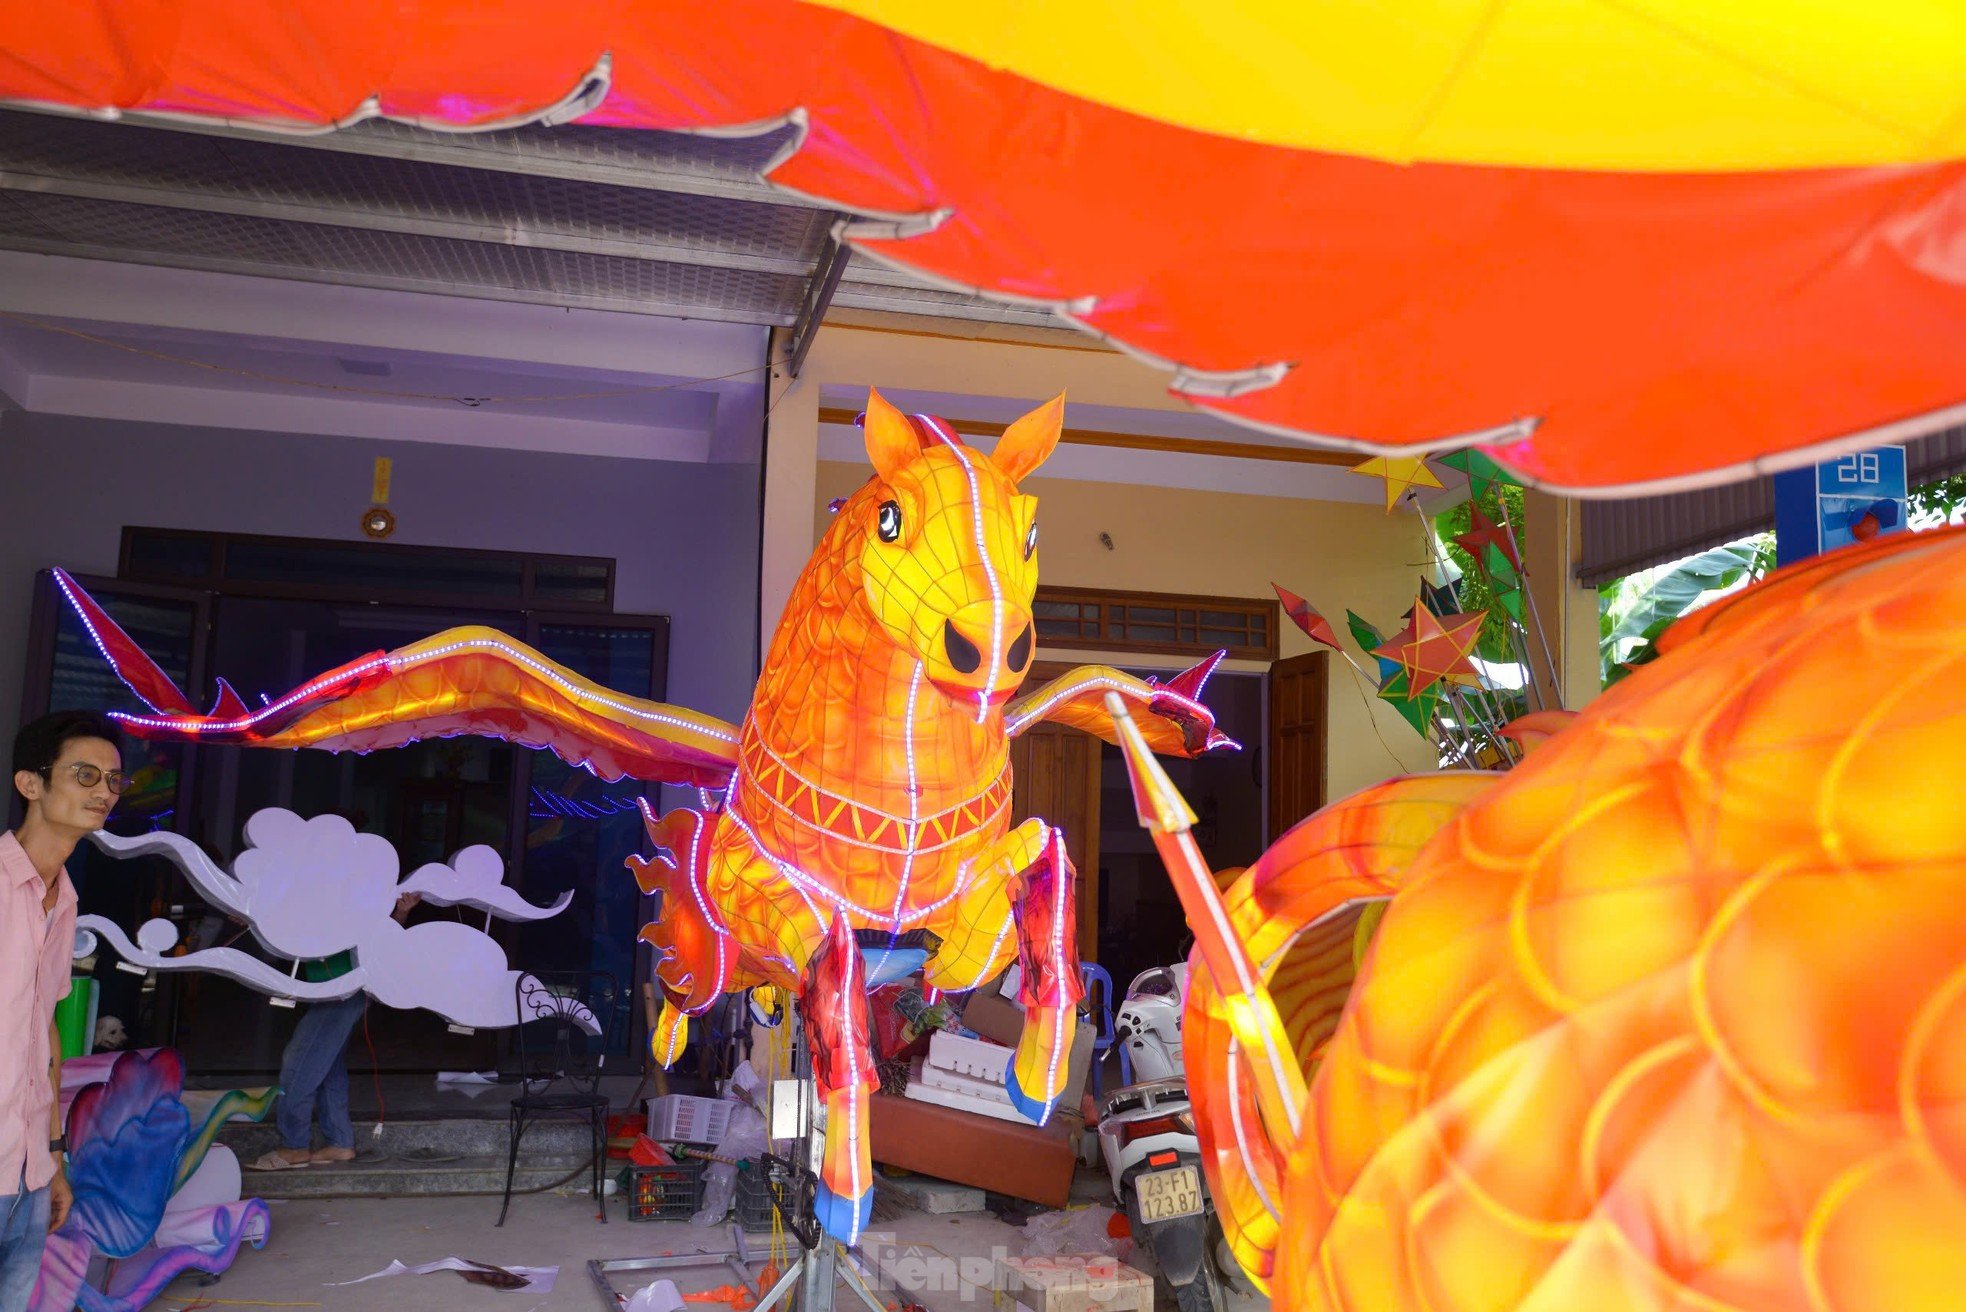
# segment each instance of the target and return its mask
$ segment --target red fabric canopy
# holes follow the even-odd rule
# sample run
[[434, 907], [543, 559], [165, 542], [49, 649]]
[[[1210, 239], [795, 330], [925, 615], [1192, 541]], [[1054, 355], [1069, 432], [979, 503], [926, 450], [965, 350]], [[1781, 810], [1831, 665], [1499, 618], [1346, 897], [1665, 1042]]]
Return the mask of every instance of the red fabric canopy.
[[464, 128], [522, 119], [568, 99], [602, 67], [610, 81], [584, 123], [686, 130], [762, 127], [798, 115], [806, 135], [772, 180], [860, 212], [932, 228], [913, 237], [873, 224], [852, 233], [862, 251], [989, 294], [1055, 302], [1084, 327], [1180, 370], [1173, 389], [1234, 419], [1364, 450], [1436, 450], [1478, 439], [1530, 480], [1587, 493], [1700, 484], [1837, 448], [1906, 439], [1966, 417], [1966, 164], [1777, 173], [1619, 174], [1380, 162], [1231, 140], [1159, 123], [1049, 89], [858, 19], [790, 0], [565, 0], [548, 7], [505, 0], [264, 4], [262, 0], [124, 0], [58, 6], [1, 0], [0, 99], [321, 126], [369, 113]]

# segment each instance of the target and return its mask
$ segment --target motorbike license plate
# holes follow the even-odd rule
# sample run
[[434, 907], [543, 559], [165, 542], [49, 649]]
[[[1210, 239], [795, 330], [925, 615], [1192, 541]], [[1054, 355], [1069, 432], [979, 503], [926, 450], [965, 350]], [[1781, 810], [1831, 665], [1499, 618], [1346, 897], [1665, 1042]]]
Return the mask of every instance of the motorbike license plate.
[[1137, 1179], [1142, 1221], [1150, 1223], [1198, 1214], [1203, 1210], [1203, 1200], [1198, 1169], [1192, 1165], [1144, 1174]]

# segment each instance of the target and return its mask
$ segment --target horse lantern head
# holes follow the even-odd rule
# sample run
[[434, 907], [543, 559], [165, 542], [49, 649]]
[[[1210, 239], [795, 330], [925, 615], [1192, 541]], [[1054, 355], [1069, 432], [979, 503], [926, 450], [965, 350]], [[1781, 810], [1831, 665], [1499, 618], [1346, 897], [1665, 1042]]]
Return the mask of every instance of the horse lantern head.
[[864, 437], [877, 476], [842, 512], [866, 521], [857, 525], [862, 576], [870, 608], [890, 637], [919, 660], [935, 689], [974, 710], [979, 721], [1014, 695], [1030, 666], [1035, 640], [1032, 609], [1038, 574], [1036, 498], [1018, 492], [1018, 482], [1046, 459], [1060, 438], [1063, 394], [1012, 423], [988, 456], [965, 445], [946, 420], [903, 414], [873, 391], [864, 420]]

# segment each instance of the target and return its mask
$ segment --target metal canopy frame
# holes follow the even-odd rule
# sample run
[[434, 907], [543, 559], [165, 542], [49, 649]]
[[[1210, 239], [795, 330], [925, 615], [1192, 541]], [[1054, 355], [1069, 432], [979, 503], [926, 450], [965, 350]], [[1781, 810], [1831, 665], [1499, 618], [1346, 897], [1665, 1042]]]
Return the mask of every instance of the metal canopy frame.
[[55, 112], [0, 109], [0, 248], [307, 281], [744, 323], [787, 330], [788, 352], [801, 362], [816, 327], [833, 304], [912, 315], [1056, 326], [1048, 309], [985, 300], [852, 256], [837, 235], [848, 216], [813, 199], [771, 187], [760, 177], [796, 140], [787, 125], [748, 136], [703, 135], [577, 126], [535, 126], [474, 133], [441, 132], [377, 120], [326, 133], [290, 134], [234, 124], [129, 116], [114, 122]]

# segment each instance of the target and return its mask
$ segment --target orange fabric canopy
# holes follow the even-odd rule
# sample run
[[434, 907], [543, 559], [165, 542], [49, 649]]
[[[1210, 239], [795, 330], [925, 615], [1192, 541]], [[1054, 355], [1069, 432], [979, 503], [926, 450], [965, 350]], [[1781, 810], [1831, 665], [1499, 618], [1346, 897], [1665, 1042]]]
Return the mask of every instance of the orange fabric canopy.
[[1906, 439], [1966, 417], [1966, 166], [1958, 162], [1785, 172], [1615, 173], [1431, 163], [1404, 165], [1215, 136], [1084, 100], [843, 13], [790, 0], [565, 0], [547, 9], [514, 0], [354, 0], [267, 5], [246, 0], [122, 0], [60, 6], [1, 0], [0, 99], [321, 126], [371, 114], [463, 128], [523, 119], [589, 89], [582, 122], [684, 130], [767, 125], [797, 115], [806, 135], [772, 180], [884, 220], [852, 232], [861, 251], [990, 294], [1053, 301], [1082, 326], [1175, 368], [1174, 391], [1243, 422], [1371, 452], [1438, 450], [1478, 439], [1529, 480], [1586, 493], [1696, 485], [1847, 446]]

